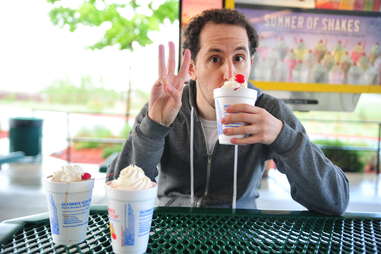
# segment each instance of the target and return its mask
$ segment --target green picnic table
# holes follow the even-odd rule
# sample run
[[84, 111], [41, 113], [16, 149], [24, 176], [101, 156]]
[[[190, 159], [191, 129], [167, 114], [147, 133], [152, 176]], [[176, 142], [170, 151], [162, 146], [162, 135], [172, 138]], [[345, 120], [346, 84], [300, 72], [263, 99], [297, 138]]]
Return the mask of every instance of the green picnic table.
[[[163, 207], [157, 207], [154, 212], [147, 253], [381, 253], [381, 214], [353, 213], [347, 213], [342, 216], [327, 216], [305, 211], [278, 211], [218, 209]], [[109, 230], [107, 210], [105, 206], [91, 207], [87, 238], [83, 243], [67, 247], [54, 245], [50, 236], [50, 227], [47, 213], [0, 222], [0, 253], [112, 253], [111, 240]]]

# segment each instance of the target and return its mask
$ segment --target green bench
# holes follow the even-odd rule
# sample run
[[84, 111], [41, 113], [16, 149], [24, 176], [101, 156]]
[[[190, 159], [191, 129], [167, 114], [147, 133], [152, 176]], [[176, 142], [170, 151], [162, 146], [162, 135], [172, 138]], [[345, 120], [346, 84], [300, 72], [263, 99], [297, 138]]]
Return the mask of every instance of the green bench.
[[107, 158], [100, 166], [99, 168], [99, 172], [106, 173], [108, 168], [111, 164], [113, 160], [117, 158], [119, 154], [120, 153], [117, 152], [113, 153], [109, 156]]

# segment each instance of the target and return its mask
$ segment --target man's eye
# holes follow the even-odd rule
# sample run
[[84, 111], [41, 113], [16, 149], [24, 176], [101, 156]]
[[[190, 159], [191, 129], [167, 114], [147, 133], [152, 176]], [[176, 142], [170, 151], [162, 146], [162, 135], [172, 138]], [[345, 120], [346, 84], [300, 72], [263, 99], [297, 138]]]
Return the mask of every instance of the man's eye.
[[234, 61], [237, 62], [241, 62], [245, 60], [245, 58], [241, 55], [236, 55], [238, 56], [234, 56]]
[[210, 59], [211, 62], [215, 63], [219, 63], [220, 62], [220, 58], [216, 56], [212, 56]]

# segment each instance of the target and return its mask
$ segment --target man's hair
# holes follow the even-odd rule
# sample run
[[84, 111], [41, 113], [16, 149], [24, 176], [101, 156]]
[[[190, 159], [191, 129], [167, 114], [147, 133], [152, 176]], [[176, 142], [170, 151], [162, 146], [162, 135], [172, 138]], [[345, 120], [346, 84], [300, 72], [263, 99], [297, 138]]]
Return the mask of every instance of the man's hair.
[[250, 55], [253, 56], [255, 52], [258, 45], [258, 36], [256, 31], [250, 24], [246, 19], [244, 15], [235, 10], [223, 9], [212, 9], [204, 11], [199, 15], [194, 17], [188, 25], [184, 33], [185, 40], [183, 44], [183, 49], [190, 49], [193, 61], [195, 59], [200, 49], [200, 34], [202, 30], [207, 23], [222, 24], [227, 24], [236, 25], [245, 28], [249, 41], [249, 45]]

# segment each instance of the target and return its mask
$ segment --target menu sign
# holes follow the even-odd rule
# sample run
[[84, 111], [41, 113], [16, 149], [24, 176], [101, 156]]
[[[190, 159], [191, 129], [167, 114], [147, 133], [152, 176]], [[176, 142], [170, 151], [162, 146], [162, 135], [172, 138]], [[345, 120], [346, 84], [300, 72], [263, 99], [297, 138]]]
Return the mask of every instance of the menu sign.
[[381, 35], [380, 31], [381, 23], [381, 17], [380, 13], [367, 14], [344, 11], [321, 10], [277, 7], [237, 4], [236, 9], [245, 15], [258, 32], [260, 41], [253, 66], [252, 79], [260, 81], [277, 81], [281, 82], [335, 84], [368, 85], [381, 85]]

